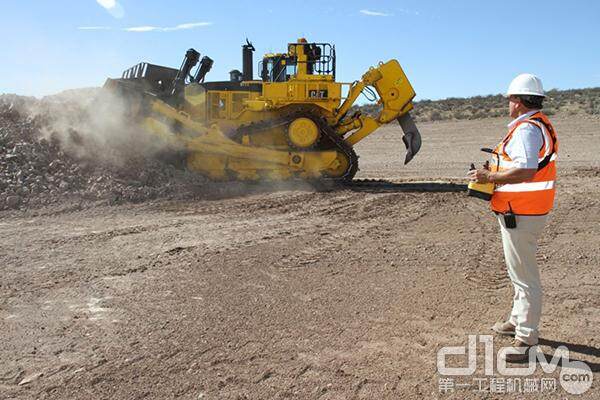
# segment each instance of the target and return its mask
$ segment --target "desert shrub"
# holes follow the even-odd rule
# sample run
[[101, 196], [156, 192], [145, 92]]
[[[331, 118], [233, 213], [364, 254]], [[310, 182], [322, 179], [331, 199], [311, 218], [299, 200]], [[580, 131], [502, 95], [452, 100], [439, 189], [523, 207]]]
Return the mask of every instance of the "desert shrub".
[[[423, 100], [415, 102], [412, 114], [418, 121], [432, 121], [454, 119], [475, 119], [491, 117], [507, 116], [507, 102], [506, 97], [499, 95], [477, 96], [466, 98], [450, 98], [439, 100]], [[600, 88], [594, 88], [563, 90], [552, 89], [547, 91], [547, 96], [544, 106], [544, 110], [549, 116], [560, 112], [571, 113], [582, 113], [594, 115], [600, 115]], [[369, 115], [376, 115], [381, 108], [376, 105], [366, 105], [354, 108], [351, 112], [358, 110]]]
[[438, 121], [443, 119], [442, 115], [439, 111], [435, 110], [429, 114], [429, 120], [432, 121]]

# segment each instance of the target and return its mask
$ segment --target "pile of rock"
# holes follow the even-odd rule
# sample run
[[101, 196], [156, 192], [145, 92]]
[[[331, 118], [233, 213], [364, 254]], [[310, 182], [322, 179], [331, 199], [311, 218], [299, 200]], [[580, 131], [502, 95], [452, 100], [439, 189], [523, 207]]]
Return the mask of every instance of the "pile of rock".
[[158, 157], [140, 157], [128, 159], [118, 166], [76, 154], [63, 146], [59, 138], [46, 135], [44, 128], [48, 122], [48, 116], [28, 112], [32, 106], [41, 101], [33, 98], [5, 95], [0, 97], [0, 210], [34, 207], [55, 203], [67, 199], [86, 201], [127, 202], [138, 202], [160, 197], [179, 198], [195, 194], [206, 181], [202, 177], [178, 168]]

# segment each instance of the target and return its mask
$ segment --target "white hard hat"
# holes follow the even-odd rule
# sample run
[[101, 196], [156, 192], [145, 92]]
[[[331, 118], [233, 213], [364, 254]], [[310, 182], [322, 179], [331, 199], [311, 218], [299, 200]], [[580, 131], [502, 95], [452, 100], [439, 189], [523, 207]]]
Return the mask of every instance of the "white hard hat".
[[545, 96], [541, 80], [536, 76], [531, 74], [525, 73], [519, 75], [515, 78], [514, 78], [510, 84], [506, 96], [514, 95], [532, 95], [545, 97]]

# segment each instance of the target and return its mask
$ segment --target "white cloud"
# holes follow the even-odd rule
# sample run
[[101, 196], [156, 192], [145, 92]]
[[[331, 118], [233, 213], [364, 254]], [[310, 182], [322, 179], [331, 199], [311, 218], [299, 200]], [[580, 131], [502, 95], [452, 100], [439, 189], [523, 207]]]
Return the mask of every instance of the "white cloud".
[[365, 15], [371, 16], [375, 16], [386, 17], [393, 16], [393, 14], [386, 13], [377, 11], [374, 11], [366, 9], [363, 9], [359, 12]]
[[138, 27], [134, 27], [124, 28], [125, 31], [134, 32], [148, 32], [153, 31], [160, 30], [160, 28], [152, 26], [136, 26]]
[[195, 22], [191, 23], [185, 23], [177, 25], [173, 27], [168, 27], [146, 26], [138, 26], [134, 27], [124, 28], [125, 31], [132, 32], [151, 32], [153, 31], [164, 32], [193, 29], [206, 26], [212, 25], [212, 22]]
[[164, 31], [168, 31], [183, 30], [192, 29], [205, 26], [208, 26], [212, 24], [211, 22], [196, 22], [192, 23], [188, 23], [180, 24], [174, 27], [171, 27], [163, 28]]
[[124, 10], [122, 6], [115, 0], [96, 0], [97, 3], [102, 7], [108, 11], [113, 17], [117, 18], [121, 18], [125, 15]]
[[148, 25], [138, 26], [123, 28], [115, 28], [108, 26], [82, 26], [76, 28], [79, 30], [111, 30], [116, 29], [129, 32], [167, 32], [183, 30], [188, 30], [212, 25], [212, 22], [193, 22], [189, 23], [184, 23], [171, 27], [161, 27]]
[[114, 8], [116, 5], [116, 1], [114, 0], [96, 0], [98, 4], [107, 9]]

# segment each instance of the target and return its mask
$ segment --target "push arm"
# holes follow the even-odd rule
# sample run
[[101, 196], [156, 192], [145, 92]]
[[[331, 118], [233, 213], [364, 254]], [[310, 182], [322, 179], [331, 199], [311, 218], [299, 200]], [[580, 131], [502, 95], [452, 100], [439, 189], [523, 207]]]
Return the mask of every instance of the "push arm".
[[[408, 113], [413, 107], [412, 103], [415, 93], [397, 60], [391, 60], [386, 63], [380, 63], [376, 68], [372, 68], [363, 75], [361, 80], [354, 83], [350, 88], [347, 98], [337, 111], [335, 115], [337, 125], [336, 131], [340, 136], [348, 132], [354, 130], [345, 140], [348, 144], [352, 146], [369, 135], [381, 126], [397, 119], [404, 132], [403, 140], [408, 150], [404, 163], [408, 163], [419, 150], [421, 145], [421, 139], [419, 131]], [[376, 90], [379, 97], [378, 104], [382, 106], [381, 111], [377, 117], [364, 116], [357, 113], [349, 118], [345, 118], [346, 114], [366, 86], [372, 86]]]

